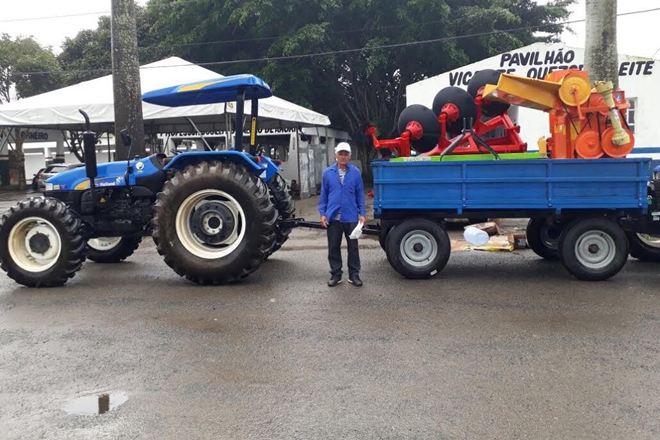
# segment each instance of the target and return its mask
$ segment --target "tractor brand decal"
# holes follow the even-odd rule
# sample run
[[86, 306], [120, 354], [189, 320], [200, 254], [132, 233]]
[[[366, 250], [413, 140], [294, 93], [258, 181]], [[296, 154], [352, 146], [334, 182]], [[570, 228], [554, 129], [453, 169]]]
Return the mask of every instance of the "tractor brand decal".
[[[584, 70], [584, 64], [578, 61], [574, 50], [557, 49], [559, 50], [522, 52], [509, 52], [501, 54], [499, 58], [499, 65], [491, 67], [503, 73], [521, 75], [536, 79], [544, 79], [549, 73], [559, 70], [566, 70], [573, 69]], [[653, 74], [655, 60], [639, 60], [637, 61], [627, 61], [619, 63], [619, 76], [649, 76]], [[470, 80], [479, 69], [473, 70], [449, 72], [449, 81], [451, 86], [467, 86]]]
[[142, 162], [137, 162], [136, 166], [136, 170], [139, 172], [142, 172], [144, 169], [144, 163]]

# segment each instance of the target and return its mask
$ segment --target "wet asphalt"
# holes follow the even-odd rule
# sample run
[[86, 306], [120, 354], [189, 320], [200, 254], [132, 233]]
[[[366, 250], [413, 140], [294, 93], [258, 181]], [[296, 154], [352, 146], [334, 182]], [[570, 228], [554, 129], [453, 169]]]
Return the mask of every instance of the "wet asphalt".
[[[0, 272], [0, 439], [658, 439], [660, 433], [660, 266], [630, 260], [622, 272], [609, 281], [594, 283], [576, 281], [557, 263], [543, 261], [527, 250], [504, 253], [456, 251], [444, 271], [430, 281], [406, 281], [392, 270], [377, 243], [368, 236], [361, 240], [363, 288], [357, 288], [345, 282], [334, 288], [327, 287], [327, 263], [322, 232], [300, 228], [280, 251], [240, 285], [201, 288], [177, 276], [161, 261], [149, 237], [128, 261], [114, 266], [89, 263], [64, 288], [35, 290], [19, 286]], [[22, 197], [0, 192], [0, 212]], [[313, 201], [300, 212], [313, 219]]]
[[[592, 283], [573, 280], [560, 264], [543, 261], [527, 249], [510, 253], [456, 252], [440, 275], [428, 281], [409, 281], [394, 273], [376, 242], [362, 241], [362, 289], [344, 282], [335, 288], [327, 287], [327, 263], [324, 248], [297, 241], [296, 232], [288, 244], [242, 284], [222, 287], [200, 287], [181, 279], [162, 262], [149, 238], [127, 262], [115, 265], [88, 263], [65, 288], [35, 290], [21, 287], [0, 273], [0, 439], [643, 439], [660, 439], [660, 266], [630, 261], [621, 273], [609, 281]], [[75, 412], [77, 399], [94, 399], [106, 392], [104, 414]]]

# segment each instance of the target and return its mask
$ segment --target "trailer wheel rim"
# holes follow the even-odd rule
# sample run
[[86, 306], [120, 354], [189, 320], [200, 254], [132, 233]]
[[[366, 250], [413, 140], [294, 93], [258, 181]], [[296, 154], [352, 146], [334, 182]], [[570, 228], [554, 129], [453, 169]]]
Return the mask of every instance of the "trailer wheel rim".
[[428, 232], [416, 230], [408, 233], [403, 237], [400, 246], [400, 253], [404, 261], [412, 267], [421, 268], [425, 267], [435, 260], [438, 254], [438, 247], [434, 236]]
[[540, 238], [544, 246], [552, 250], [558, 250], [558, 243], [560, 232], [561, 232], [557, 225], [544, 225], [540, 231]]
[[638, 233], [637, 235], [640, 240], [645, 244], [650, 247], [656, 248], [660, 248], [660, 236], [655, 236], [644, 234], [640, 234]]
[[97, 251], [108, 251], [115, 248], [121, 243], [122, 237], [98, 237], [96, 238], [89, 239], [87, 243], [89, 247]]
[[47, 220], [39, 217], [29, 217], [19, 221], [12, 228], [9, 234], [8, 241], [8, 250], [11, 258], [17, 266], [26, 271], [34, 273], [45, 271], [56, 264], [62, 252], [62, 241], [59, 233], [53, 224]]
[[[243, 209], [238, 201], [226, 192], [214, 189], [207, 189], [196, 192], [185, 199], [181, 204], [177, 212], [175, 225], [178, 238], [186, 250], [197, 257], [205, 259], [216, 259], [226, 257], [236, 250], [244, 239], [246, 231], [246, 217]], [[230, 212], [231, 222], [219, 222], [231, 226], [230, 232], [224, 235], [222, 239], [211, 243], [202, 239], [199, 233], [200, 229], [209, 234], [213, 234], [217, 228], [209, 228], [209, 220], [214, 217], [208, 214], [201, 216], [195, 216], [196, 212], [209, 204], [220, 205], [226, 208], [225, 212]], [[192, 221], [201, 218], [201, 223], [196, 232], [193, 228]], [[216, 227], [219, 218], [212, 222]]]
[[576, 256], [580, 264], [590, 269], [603, 269], [610, 265], [616, 256], [616, 244], [613, 238], [609, 235], [601, 231], [588, 231], [581, 235], [576, 242], [575, 246]]

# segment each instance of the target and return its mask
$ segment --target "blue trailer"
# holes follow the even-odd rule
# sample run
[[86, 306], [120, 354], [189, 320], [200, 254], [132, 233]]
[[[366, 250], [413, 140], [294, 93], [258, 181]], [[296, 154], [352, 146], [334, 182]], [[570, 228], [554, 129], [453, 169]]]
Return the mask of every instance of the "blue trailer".
[[582, 280], [605, 280], [617, 274], [625, 265], [630, 252], [641, 259], [660, 259], [660, 248], [644, 234], [660, 234], [659, 178], [660, 169], [656, 170], [653, 180], [649, 181], [651, 160], [647, 158], [605, 159], [594, 160], [582, 159], [553, 160], [545, 158], [509, 160], [487, 160], [482, 160], [448, 159], [440, 157], [411, 158], [407, 161], [377, 160], [372, 163], [374, 178], [374, 213], [379, 222], [380, 241], [392, 267], [405, 277], [415, 279], [428, 278], [441, 271], [449, 259], [451, 248], [444, 221], [449, 218], [528, 218], [527, 239], [530, 247], [540, 256], [550, 259], [558, 259], [571, 274]]

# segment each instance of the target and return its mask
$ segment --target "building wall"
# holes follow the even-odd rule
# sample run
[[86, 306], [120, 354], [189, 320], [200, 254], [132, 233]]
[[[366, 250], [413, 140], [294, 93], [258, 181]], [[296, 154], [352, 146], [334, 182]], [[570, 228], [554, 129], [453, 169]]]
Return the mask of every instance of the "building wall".
[[[508, 73], [540, 79], [554, 70], [584, 69], [584, 49], [553, 44], [537, 43], [514, 51], [501, 54], [421, 81], [407, 86], [407, 105], [421, 104], [431, 108], [436, 93], [446, 86], [457, 86], [466, 89], [469, 80], [475, 72], [484, 69], [493, 69]], [[619, 86], [625, 92], [627, 100], [632, 100], [635, 106], [635, 153], [660, 158], [660, 151], [646, 154], [641, 149], [645, 147], [660, 147], [660, 125], [657, 121], [660, 114], [656, 98], [660, 93], [660, 66], [656, 60], [619, 54]], [[520, 135], [527, 144], [530, 151], [538, 150], [537, 141], [541, 136], [550, 137], [548, 113], [526, 108], [519, 108], [517, 122], [521, 127]]]

